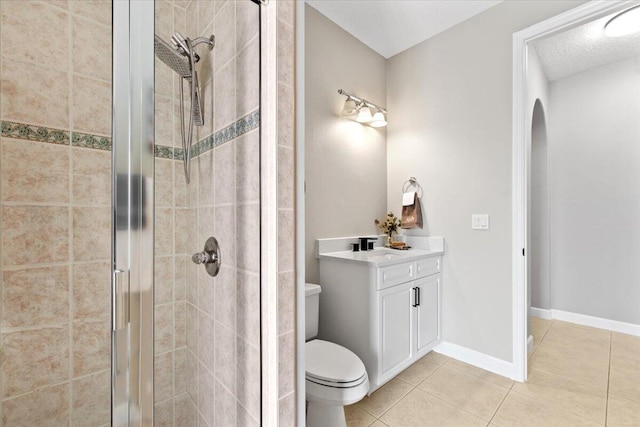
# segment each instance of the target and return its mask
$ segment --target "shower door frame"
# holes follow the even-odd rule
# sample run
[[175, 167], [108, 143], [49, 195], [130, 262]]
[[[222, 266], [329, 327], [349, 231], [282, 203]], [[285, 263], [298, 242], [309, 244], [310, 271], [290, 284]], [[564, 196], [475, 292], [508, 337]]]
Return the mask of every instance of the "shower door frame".
[[113, 0], [113, 87], [112, 176], [113, 180], [112, 205], [112, 395], [111, 413], [112, 426], [153, 426], [154, 403], [153, 388], [154, 344], [153, 340], [154, 268], [154, 38], [154, 2], [142, 0]]

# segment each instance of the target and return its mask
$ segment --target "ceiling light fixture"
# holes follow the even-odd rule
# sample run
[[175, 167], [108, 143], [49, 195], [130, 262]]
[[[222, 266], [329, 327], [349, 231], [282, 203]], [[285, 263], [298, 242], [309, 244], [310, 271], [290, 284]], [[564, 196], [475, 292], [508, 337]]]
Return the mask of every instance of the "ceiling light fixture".
[[[339, 88], [338, 93], [347, 97], [341, 114], [344, 116], [352, 116], [356, 114], [355, 120], [360, 123], [369, 125], [376, 128], [386, 126], [387, 122], [385, 118], [387, 111], [384, 107], [379, 106], [371, 102], [352, 94], [348, 93]], [[377, 112], [372, 117], [372, 110]]]
[[635, 33], [640, 31], [640, 5], [621, 12], [608, 21], [605, 25], [604, 30], [606, 35], [612, 37], [619, 37]]

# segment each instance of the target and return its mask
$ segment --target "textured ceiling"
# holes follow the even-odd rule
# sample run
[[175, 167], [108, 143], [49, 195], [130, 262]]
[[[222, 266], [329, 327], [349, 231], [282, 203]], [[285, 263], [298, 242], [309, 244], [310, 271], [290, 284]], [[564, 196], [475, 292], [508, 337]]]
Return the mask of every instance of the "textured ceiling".
[[604, 34], [604, 26], [617, 12], [611, 15], [563, 32], [532, 42], [539, 56], [544, 70], [548, 79], [552, 81], [585, 71], [596, 67], [635, 57], [640, 56], [640, 32], [631, 35], [619, 37], [609, 37]]
[[308, 0], [309, 4], [321, 13], [384, 57], [388, 58], [449, 28], [501, 2], [502, 1], [470, 0], [448, 0], [444, 1], [432, 0], [396, 0], [392, 1], [382, 0]]

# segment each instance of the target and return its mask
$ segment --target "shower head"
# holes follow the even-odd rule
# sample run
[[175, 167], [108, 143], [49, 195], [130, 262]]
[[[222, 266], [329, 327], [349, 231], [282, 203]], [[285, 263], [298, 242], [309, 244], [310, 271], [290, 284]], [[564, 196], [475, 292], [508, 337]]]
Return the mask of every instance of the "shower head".
[[[186, 38], [182, 36], [178, 31], [172, 35], [171, 40], [178, 49], [183, 55], [188, 56], [191, 54], [191, 50], [189, 46], [188, 46], [186, 42]], [[199, 63], [200, 57], [194, 50], [193, 54], [194, 62]], [[192, 49], [195, 45], [191, 44]]]
[[192, 72], [189, 60], [177, 49], [167, 43], [157, 35], [155, 35], [154, 44], [155, 53], [159, 59], [176, 72], [182, 77], [191, 77]]

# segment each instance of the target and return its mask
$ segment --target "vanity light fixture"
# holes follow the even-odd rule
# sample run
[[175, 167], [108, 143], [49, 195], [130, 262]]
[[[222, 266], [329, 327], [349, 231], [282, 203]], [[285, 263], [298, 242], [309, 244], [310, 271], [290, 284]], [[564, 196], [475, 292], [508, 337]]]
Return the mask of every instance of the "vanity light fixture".
[[626, 10], [616, 15], [605, 24], [604, 30], [606, 35], [612, 37], [617, 37], [632, 34], [640, 31], [640, 5]]
[[[353, 116], [357, 113], [355, 120], [362, 124], [368, 124], [373, 127], [377, 128], [386, 126], [387, 122], [385, 118], [387, 111], [384, 107], [379, 106], [365, 99], [339, 89], [338, 93], [347, 97], [341, 114], [344, 116]], [[372, 111], [376, 111], [374, 115], [372, 115]]]
[[387, 124], [384, 114], [382, 111], [378, 110], [374, 115], [370, 124], [370, 126], [375, 128], [382, 127], [386, 126]]

